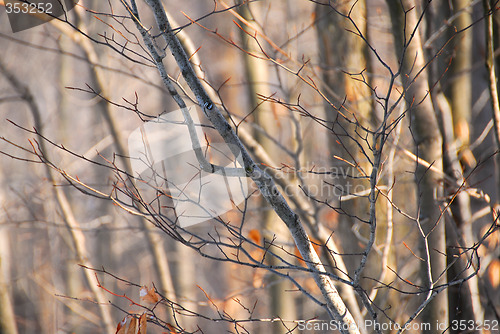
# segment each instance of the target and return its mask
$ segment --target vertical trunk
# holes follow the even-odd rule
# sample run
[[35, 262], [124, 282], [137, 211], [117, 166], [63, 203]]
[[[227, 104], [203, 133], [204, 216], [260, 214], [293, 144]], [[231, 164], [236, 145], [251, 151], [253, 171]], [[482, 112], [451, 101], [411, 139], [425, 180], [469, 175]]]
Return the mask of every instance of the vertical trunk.
[[7, 240], [1, 240], [8, 235], [4, 233], [0, 233], [1, 248], [0, 249], [0, 333], [5, 334], [16, 334], [18, 333], [13, 306], [11, 302], [10, 290], [8, 285], [4, 276], [5, 269], [4, 268], [8, 262], [3, 259], [8, 258], [6, 255], [7, 248], [4, 246], [8, 244]]
[[[171, 269], [172, 273], [173, 289], [171, 293], [175, 292], [175, 299], [181, 303], [183, 307], [194, 312], [198, 310], [198, 303], [196, 303], [196, 281], [197, 273], [195, 257], [191, 249], [180, 242], [173, 240], [169, 236], [167, 242], [169, 245], [170, 251], [175, 253], [175, 260], [172, 261]], [[194, 69], [201, 70], [201, 62], [198, 57], [197, 48], [182, 28], [176, 33], [179, 40], [186, 51], [191, 57], [190, 59]], [[194, 328], [197, 323], [195, 318], [187, 316], [182, 318], [178, 314], [175, 321], [180, 323], [182, 328]], [[169, 94], [162, 95], [162, 108], [167, 111], [178, 108], [172, 101]], [[174, 27], [179, 26], [169, 14], [169, 19]], [[203, 77], [203, 73], [199, 73], [199, 77]]]
[[[463, 279], [473, 274], [475, 267], [469, 265], [470, 257], [465, 254], [460, 254], [462, 249], [474, 243], [472, 228], [470, 224], [471, 216], [470, 199], [468, 193], [460, 190], [460, 185], [464, 183], [461, 166], [458, 155], [461, 150], [464, 165], [470, 166], [474, 164], [474, 157], [468, 148], [469, 138], [469, 125], [471, 109], [471, 72], [472, 50], [471, 29], [465, 30], [472, 22], [468, 9], [469, 1], [455, 0], [453, 4], [453, 8], [449, 8], [449, 3], [436, 3], [431, 6], [432, 16], [428, 21], [429, 30], [428, 35], [430, 36], [441, 28], [441, 24], [452, 14], [458, 15], [453, 23], [456, 27], [448, 34], [442, 34], [428, 49], [429, 57], [435, 54], [445, 45], [444, 54], [431, 64], [432, 69], [429, 83], [435, 87], [431, 95], [437, 115], [443, 142], [442, 148], [443, 154], [443, 169], [448, 177], [444, 189], [445, 198], [453, 200], [450, 206], [452, 217], [447, 216], [446, 227], [447, 249], [447, 262], [449, 266], [447, 273], [448, 281]], [[482, 321], [482, 309], [478, 294], [478, 282], [477, 277], [472, 277], [465, 284], [450, 286], [448, 293], [448, 297], [450, 313], [450, 322], [468, 320]], [[441, 90], [441, 78], [447, 80], [446, 85], [450, 103]], [[448, 70], [449, 76], [445, 76]], [[450, 58], [446, 57], [448, 53]]]
[[[350, 165], [333, 158], [334, 154], [361, 168], [368, 176], [372, 170], [366, 159], [361, 153], [358, 144], [365, 145], [361, 137], [365, 132], [356, 125], [357, 120], [364, 126], [369, 126], [371, 114], [371, 92], [361, 75], [368, 67], [367, 53], [365, 41], [351, 31], [358, 29], [363, 36], [367, 37], [366, 18], [366, 1], [355, 1], [351, 0], [342, 2], [332, 7], [328, 6], [329, 1], [321, 1], [316, 4], [315, 14], [317, 19], [316, 26], [318, 39], [319, 57], [323, 80], [326, 86], [323, 90], [330, 103], [325, 102], [325, 109], [326, 119], [332, 128], [332, 133], [328, 133], [328, 143], [331, 165], [343, 170], [347, 177], [335, 179], [338, 189], [342, 190], [342, 196], [349, 195], [359, 189], [369, 189], [369, 183], [359, 177], [361, 172]], [[354, 224], [359, 223], [354, 217], [367, 218], [364, 214], [369, 212], [368, 201], [360, 198], [340, 203], [339, 198], [329, 199], [335, 206], [340, 207], [350, 215], [340, 215], [338, 224], [335, 229], [336, 235], [341, 235], [343, 240], [339, 240], [340, 254], [352, 254], [360, 252], [359, 243], [352, 230]], [[363, 318], [350, 287], [340, 286], [340, 290], [344, 299], [353, 313], [358, 323], [363, 323]], [[347, 268], [345, 273], [338, 273], [341, 277], [346, 273], [352, 273], [358, 264], [358, 258], [354, 256], [343, 256]], [[349, 13], [356, 26], [340, 13], [345, 14]], [[336, 196], [341, 191], [334, 191]]]
[[[456, 139], [458, 140], [459, 150], [462, 154], [462, 162], [469, 167], [475, 165], [475, 159], [468, 147], [470, 134], [469, 125], [471, 121], [471, 110], [472, 106], [471, 102], [472, 86], [472, 29], [467, 29], [455, 37], [454, 49], [455, 49], [454, 55], [450, 70], [451, 80], [450, 94], [451, 96], [451, 105], [453, 117], [453, 127]], [[470, 0], [453, 0], [454, 13], [459, 15], [454, 22], [457, 32], [469, 27], [472, 23]]]
[[[174, 289], [171, 293], [175, 292], [175, 299], [185, 308], [193, 312], [198, 311], [198, 305], [196, 302], [196, 291], [197, 293], [195, 278], [197, 277], [197, 273], [195, 265], [196, 262], [192, 250], [176, 240], [172, 240], [171, 250], [175, 255], [175, 259], [171, 262], [172, 274], [172, 278]], [[196, 319], [188, 316], [183, 317], [176, 315], [175, 321], [180, 322], [180, 327], [185, 329], [190, 330], [196, 326]], [[168, 313], [172, 313], [169, 309]]]
[[[470, 198], [468, 194], [460, 189], [460, 185], [465, 181], [461, 174], [461, 167], [454, 144], [454, 140], [451, 108], [443, 94], [439, 93], [432, 97], [439, 116], [439, 120], [443, 141], [443, 167], [448, 179], [445, 183], [445, 195], [448, 199], [455, 198], [450, 206], [452, 217], [446, 224], [447, 260], [449, 267], [447, 275], [449, 281], [467, 278], [474, 273], [475, 266], [470, 264], [472, 254], [468, 253], [461, 254], [466, 247], [474, 244], [471, 222]], [[479, 289], [477, 276], [470, 278], [466, 283], [452, 286], [448, 289], [448, 295], [450, 314], [450, 323], [464, 321], [473, 320], [478, 323], [483, 321], [483, 312], [479, 297]], [[471, 329], [470, 333], [477, 333]], [[452, 328], [451, 333], [455, 332]]]
[[[71, 102], [68, 94], [61, 93], [60, 96], [58, 108], [58, 122], [57, 127], [61, 142], [67, 145], [71, 139], [70, 129], [72, 129], [71, 124], [72, 123], [71, 116], [69, 111], [72, 110]], [[62, 277], [53, 277], [54, 281], [59, 280], [61, 284], [64, 278], [64, 285], [59, 286], [65, 286], [69, 296], [77, 296], [81, 285], [81, 273], [74, 271], [75, 267], [73, 262], [67, 261], [63, 270], [68, 273]], [[69, 57], [61, 56], [60, 58], [59, 77], [58, 77], [60, 86], [65, 87], [70, 86], [74, 77], [74, 72], [72, 69], [76, 67], [75, 60]], [[59, 42], [61, 49], [70, 52], [75, 52], [75, 48], [68, 36], [61, 35]], [[54, 247], [52, 241], [50, 244], [55, 254], [56, 249], [59, 253], [59, 247]], [[54, 203], [47, 203], [44, 205], [50, 205], [55, 208]], [[46, 212], [55, 212], [57, 211], [51, 208]], [[64, 308], [65, 315], [69, 313], [68, 309]], [[62, 238], [64, 236], [57, 236]], [[54, 219], [52, 216], [50, 219]]]
[[[414, 1], [408, 0], [401, 1], [393, 0], [387, 0], [391, 14], [397, 55], [403, 61], [400, 65], [405, 97], [416, 147], [416, 154], [419, 158], [432, 164], [435, 169], [442, 170], [442, 140], [432, 102], [428, 95], [429, 89], [428, 77], [420, 35], [419, 23]], [[418, 208], [418, 223], [421, 236], [420, 245], [422, 261], [421, 276], [425, 299], [430, 297], [435, 284], [447, 284], [446, 275], [442, 275], [446, 268], [446, 246], [444, 221], [441, 220], [441, 213], [438, 202], [443, 193], [439, 174], [417, 163], [415, 174], [417, 188]], [[433, 324], [448, 324], [448, 305], [447, 294], [443, 291], [435, 296], [422, 312], [422, 322]], [[432, 326], [426, 333], [438, 333], [436, 326]], [[406, 27], [402, 26], [405, 21]]]
[[[51, 185], [53, 185], [53, 195], [60, 211], [64, 222], [70, 232], [71, 240], [75, 248], [77, 259], [83, 266], [94, 267], [89, 259], [89, 254], [86, 244], [86, 238], [80, 226], [80, 224], [74, 215], [71, 205], [66, 195], [61, 187], [56, 186], [56, 172], [47, 164], [45, 165], [47, 178]], [[7, 69], [0, 61], [0, 70], [8, 80], [13, 87], [28, 105], [32, 114], [34, 121], [34, 126], [39, 133], [43, 133], [43, 126], [39, 109], [37, 104], [29, 89], [25, 86], [11, 73]], [[96, 285], [94, 273], [89, 270], [85, 270], [86, 279], [88, 284], [94, 295], [99, 307], [103, 323], [103, 327], [108, 332], [112, 332], [114, 327], [109, 307], [105, 296], [102, 290]], [[44, 140], [39, 137], [37, 139], [39, 144], [40, 150], [44, 155], [45, 161], [50, 162]]]
[[[277, 136], [279, 129], [270, 102], [263, 102], [258, 96], [272, 96], [269, 87], [269, 73], [267, 61], [251, 56], [261, 52], [255, 40], [243, 31], [240, 31], [243, 48], [250, 53], [243, 54], [246, 74], [249, 103], [249, 110], [255, 110], [253, 114], [255, 123], [266, 133], [256, 131], [255, 136], [256, 140], [267, 153], [271, 155], [279, 154], [275, 144], [267, 136]], [[270, 290], [270, 313], [272, 317], [278, 317], [284, 319], [296, 319], [296, 314], [294, 297], [291, 292], [295, 288], [290, 281], [273, 274], [269, 282]], [[265, 242], [273, 241], [276, 246], [271, 249], [281, 257], [287, 258], [287, 252], [294, 252], [290, 248], [286, 251], [277, 248], [285, 246], [291, 242], [289, 234], [277, 215], [271, 210], [263, 210], [261, 228]], [[261, 12], [260, 4], [256, 3], [250, 8], [248, 3], [239, 7], [239, 14], [249, 22], [255, 21], [254, 15], [259, 16]], [[280, 322], [273, 322], [273, 333], [280, 334], [288, 333], [288, 329]], [[278, 266], [283, 263], [275, 257], [271, 256], [267, 259], [270, 266]]]
[[[358, 144], [364, 145], [363, 139], [364, 131], [358, 127], [358, 120], [364, 127], [369, 125], [371, 110], [371, 93], [369, 87], [363, 82], [360, 74], [367, 69], [366, 44], [362, 39], [351, 31], [356, 31], [354, 25], [344, 16], [336, 12], [347, 13], [352, 9], [350, 15], [363, 35], [366, 36], [366, 7], [364, 1], [345, 1], [333, 8], [320, 3], [316, 4], [316, 11], [319, 54], [323, 80], [326, 86], [324, 90], [329, 101], [325, 103], [326, 118], [332, 128], [328, 144], [332, 159], [331, 164], [347, 172], [350, 176], [338, 180], [338, 194], [342, 189], [342, 196], [350, 195], [358, 189], [369, 189], [368, 181], [358, 178], [362, 173], [351, 166], [332, 157], [339, 156], [355, 166], [360, 166], [366, 174], [370, 174], [371, 169], [366, 159], [361, 153]], [[340, 215], [337, 232], [345, 238], [342, 246], [344, 253], [354, 253], [359, 251], [358, 244], [351, 230], [353, 225], [357, 223], [357, 219], [349, 218], [349, 216], [355, 217], [368, 218], [362, 214], [368, 212], [368, 202], [361, 199], [357, 199], [339, 203], [336, 197], [337, 204], [350, 215]], [[357, 258], [351, 257], [345, 262], [350, 272], [357, 264]]]
[[[493, 25], [492, 10], [492, 6], [490, 0], [483, 0], [485, 14], [486, 16], [486, 40], [487, 44], [486, 55], [486, 65], [488, 72], [489, 85], [492, 108], [492, 115], [494, 131], [495, 145], [498, 151], [500, 148], [500, 106], [497, 85], [497, 81], [495, 64], [494, 53]], [[500, 202], [500, 154], [495, 154], [496, 174], [496, 203]]]
[[[13, 305], [11, 301], [11, 294], [13, 290], [13, 286], [7, 282], [10, 278], [10, 261], [11, 257], [9, 237], [13, 235], [5, 225], [4, 227], [0, 228], [0, 333], [5, 334], [17, 334], [18, 332], [17, 325], [15, 319], [15, 313]], [[5, 200], [3, 190], [7, 188], [3, 176], [5, 174], [5, 170], [0, 169], [0, 189], [2, 189], [0, 193], [0, 203], [4, 206]], [[1, 216], [5, 215], [4, 211]], [[2, 219], [6, 219], [3, 216]]]
[[[62, 92], [59, 99], [57, 124], [56, 125], [59, 137], [62, 143], [69, 146], [73, 144], [70, 140], [74, 140], [72, 131], [74, 122], [74, 115], [71, 114], [74, 110], [74, 101], [71, 100], [71, 96], [65, 92]], [[75, 265], [74, 261], [70, 261], [64, 260], [62, 270], [64, 275], [53, 274], [52, 280], [55, 286], [59, 286], [61, 292], [63, 287], [68, 296], [78, 296], [83, 287], [83, 277], [81, 271]], [[76, 70], [81, 63], [71, 57], [62, 55], [60, 58], [59, 77], [59, 81], [60, 87], [65, 87], [72, 86], [77, 75]], [[49, 231], [54, 230], [53, 236], [49, 234], [51, 251], [54, 256], [61, 256], [61, 241], [56, 242], [53, 240], [63, 240], [68, 238], [66, 230], [59, 231], [59, 229], [49, 228]], [[78, 54], [78, 47], [71, 41], [70, 37], [62, 34], [59, 40], [60, 49]], [[50, 207], [45, 210], [52, 215], [49, 219], [54, 219], [58, 215], [57, 210], [57, 206], [52, 200], [44, 205]], [[71, 309], [65, 307], [60, 310], [64, 318], [73, 316]], [[64, 242], [62, 247], [69, 247]], [[74, 327], [69, 330], [77, 329]]]
[[[139, 217], [139, 219], [150, 254], [151, 254], [155, 269], [159, 279], [157, 286], [170, 300], [175, 301], [175, 296], [169, 267], [163, 243], [162, 238], [154, 233], [154, 227], [144, 217]], [[124, 144], [125, 140], [119, 130], [118, 123], [107, 102], [100, 99], [96, 106], [97, 112], [102, 115], [107, 125], [119, 158], [128, 174], [134, 175], [130, 163], [129, 159], [127, 159], [128, 152]], [[82, 49], [86, 57], [90, 64], [97, 64], [101, 63], [93, 44], [87, 39], [81, 39], [79, 35], [69, 34]], [[90, 74], [93, 88], [107, 98], [106, 88], [103, 85], [103, 75], [101, 70], [96, 66], [90, 67]], [[78, 20], [80, 23], [84, 14], [77, 8]], [[174, 318], [171, 313], [168, 313], [168, 321], [173, 322]], [[79, 27], [84, 31], [84, 26]], [[106, 252], [111, 253], [112, 249]], [[107, 241], [107, 245], [112, 244]]]

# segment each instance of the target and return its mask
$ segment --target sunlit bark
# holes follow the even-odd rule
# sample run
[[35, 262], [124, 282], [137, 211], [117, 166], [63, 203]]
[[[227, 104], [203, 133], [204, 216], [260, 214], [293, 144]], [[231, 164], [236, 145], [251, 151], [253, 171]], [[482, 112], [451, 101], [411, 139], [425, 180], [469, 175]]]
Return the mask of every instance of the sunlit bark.
[[[397, 1], [387, 0], [390, 9], [397, 56], [402, 60], [401, 67], [401, 78], [403, 82], [405, 99], [411, 124], [416, 153], [418, 157], [432, 164], [438, 171], [442, 171], [442, 142], [435, 111], [429, 93], [428, 77], [421, 39], [421, 23], [414, 1]], [[433, 170], [418, 164], [415, 170], [415, 181], [417, 186], [418, 212], [418, 218], [417, 222], [420, 233], [420, 249], [422, 258], [420, 270], [425, 299], [434, 298], [422, 312], [422, 321], [426, 323], [448, 323], [448, 303], [446, 291], [442, 291], [438, 294], [434, 289], [436, 285], [446, 284], [446, 251], [445, 226], [439, 205], [439, 200], [443, 193], [439, 174]], [[435, 327], [430, 329], [428, 333], [439, 333], [439, 329]]]

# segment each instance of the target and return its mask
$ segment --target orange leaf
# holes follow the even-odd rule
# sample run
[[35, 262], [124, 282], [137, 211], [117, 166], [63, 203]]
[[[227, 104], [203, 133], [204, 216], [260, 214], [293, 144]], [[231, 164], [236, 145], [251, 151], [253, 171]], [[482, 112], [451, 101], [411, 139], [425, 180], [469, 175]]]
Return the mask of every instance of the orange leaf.
[[137, 319], [132, 317], [131, 316], [131, 320], [127, 331], [126, 334], [135, 334], [136, 330], [137, 323]]
[[146, 313], [143, 313], [140, 317], [139, 322], [139, 326], [138, 333], [136, 334], [148, 334], [146, 333], [147, 329], [147, 322]]
[[[500, 233], [491, 233], [485, 241], [485, 245], [491, 250], [494, 250], [500, 243]], [[481, 235], [484, 235], [489, 232], [487, 231], [491, 228], [490, 227], [488, 224], [481, 229]], [[495, 215], [497, 214], [496, 211], [497, 210], [494, 210], [495, 212], [494, 216]]]
[[118, 323], [116, 332], [114, 333], [117, 334], [125, 334], [126, 325], [128, 316], [125, 316], [122, 321]]
[[488, 272], [488, 276], [492, 287], [496, 289], [500, 284], [500, 260], [496, 259], [490, 263]]
[[258, 229], [253, 229], [249, 231], [249, 239], [253, 241], [254, 243], [259, 244], [261, 243], [261, 235]]
[[160, 299], [160, 296], [155, 292], [154, 288], [152, 288], [148, 290], [148, 287], [147, 286], [143, 286], [140, 290], [140, 299], [144, 302], [153, 304], [157, 303]]
[[169, 330], [170, 334], [176, 334], [178, 333], [175, 329], [171, 324], [168, 323], [166, 324]]
[[334, 223], [338, 222], [338, 213], [334, 210], [328, 210], [324, 215], [324, 220], [328, 221], [330, 223]]

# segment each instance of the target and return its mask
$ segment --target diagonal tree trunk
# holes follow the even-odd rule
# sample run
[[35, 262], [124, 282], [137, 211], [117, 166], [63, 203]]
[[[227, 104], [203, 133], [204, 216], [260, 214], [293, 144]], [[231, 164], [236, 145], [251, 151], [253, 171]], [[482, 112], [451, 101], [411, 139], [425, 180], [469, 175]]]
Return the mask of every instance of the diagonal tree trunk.
[[[359, 330], [351, 314], [340, 297], [337, 290], [329, 276], [325, 274], [325, 268], [314, 249], [298, 215], [291, 209], [281, 193], [277, 191], [276, 185], [273, 179], [255, 163], [244, 146], [218, 108], [213, 102], [197, 77], [181, 44], [173, 32], [161, 2], [157, 0], [146, 0], [156, 19], [156, 23], [170, 51], [174, 57], [190, 89], [194, 94], [199, 105], [204, 106], [204, 111], [207, 117], [224, 140], [230, 147], [234, 156], [241, 156], [246, 174], [254, 181], [261, 193], [288, 228], [302, 257], [311, 271], [312, 276], [321, 292], [325, 302], [326, 309], [332, 318], [339, 322], [343, 333], [359, 333]], [[160, 55], [154, 45], [149, 34], [139, 20], [139, 15], [135, 1], [131, 1], [131, 7], [127, 7], [140, 32], [154, 62], [165, 84], [180, 107], [185, 108], [185, 104], [168, 77]]]

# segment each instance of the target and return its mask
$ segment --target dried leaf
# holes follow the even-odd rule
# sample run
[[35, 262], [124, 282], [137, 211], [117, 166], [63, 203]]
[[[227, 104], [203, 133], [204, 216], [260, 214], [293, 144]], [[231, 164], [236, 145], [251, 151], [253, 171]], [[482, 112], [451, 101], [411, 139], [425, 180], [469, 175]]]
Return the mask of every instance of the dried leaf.
[[155, 292], [154, 288], [152, 288], [148, 290], [148, 287], [147, 286], [143, 286], [140, 290], [140, 299], [144, 302], [154, 304], [158, 302], [161, 299], [159, 295]]
[[146, 333], [147, 329], [147, 317], [146, 313], [143, 313], [140, 317], [139, 322], [139, 326], [138, 333], [136, 334], [148, 334]]
[[128, 316], [125, 316], [122, 321], [118, 323], [116, 332], [114, 333], [117, 334], [125, 334], [127, 319], [128, 321]]
[[323, 215], [323, 221], [330, 226], [330, 224], [337, 223], [339, 214], [334, 210], [327, 210]]
[[499, 285], [500, 287], [500, 261], [499, 259], [495, 259], [490, 263], [488, 271], [488, 275], [490, 282], [490, 283], [495, 290]]
[[175, 330], [175, 327], [168, 323], [166, 324], [169, 330], [169, 333], [171, 334], [175, 334], [179, 333]]
[[136, 332], [137, 323], [137, 319], [132, 317], [131, 318], [130, 323], [127, 331], [126, 334], [135, 334]]
[[[490, 251], [492, 251], [497, 248], [500, 243], [500, 233], [492, 233], [485, 239], [484, 243]], [[490, 225], [486, 225], [481, 229], [480, 233], [481, 235], [485, 235], [491, 227]], [[496, 212], [495, 215], [497, 214]]]
[[253, 242], [257, 244], [261, 244], [261, 240], [262, 240], [260, 232], [256, 229], [253, 229], [249, 231], [249, 239], [253, 241]]

